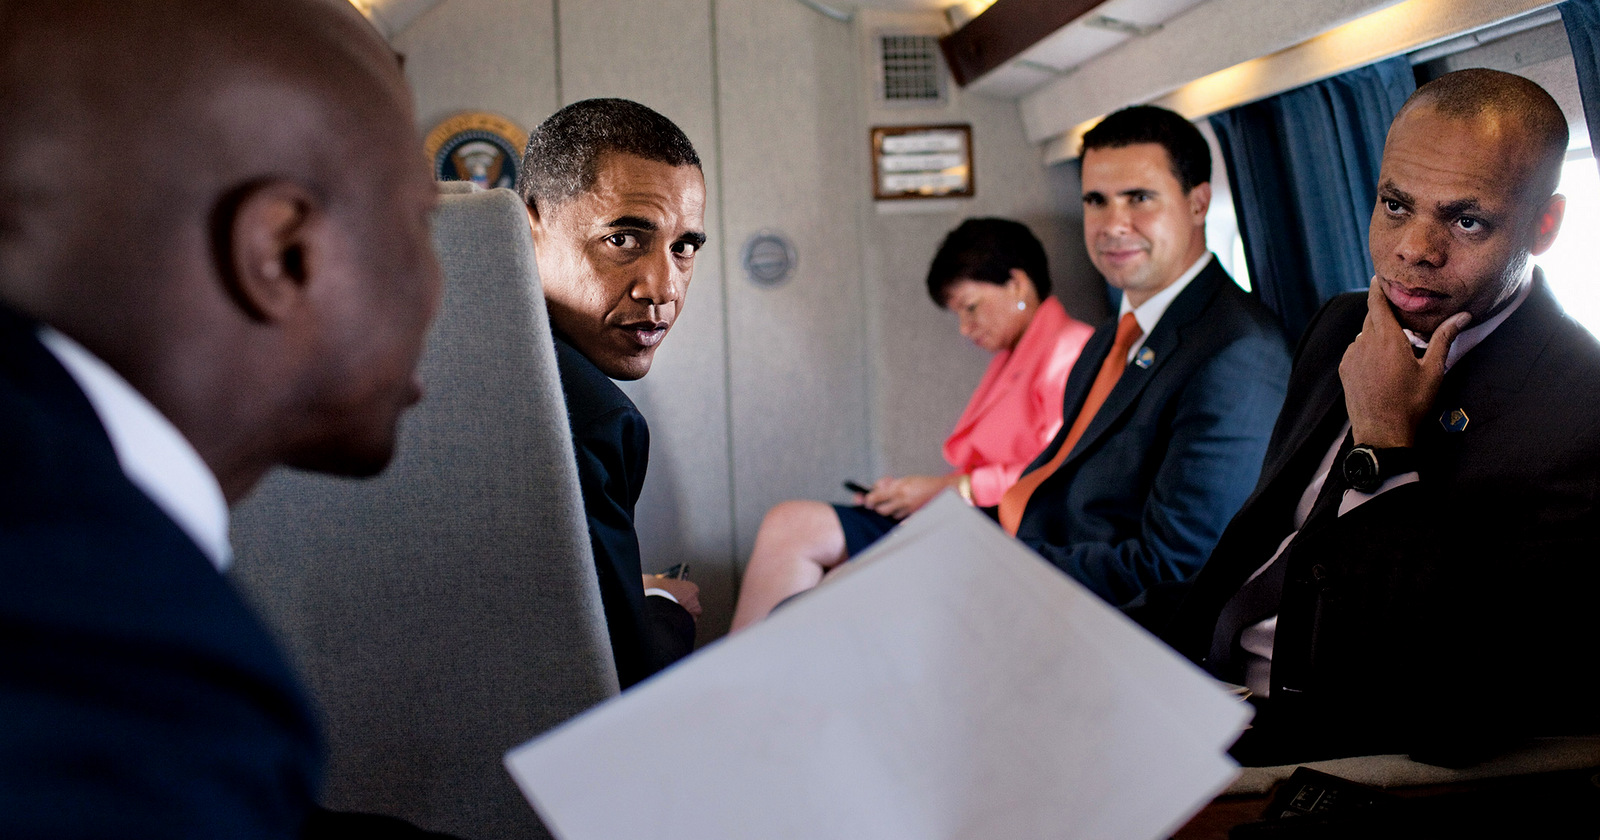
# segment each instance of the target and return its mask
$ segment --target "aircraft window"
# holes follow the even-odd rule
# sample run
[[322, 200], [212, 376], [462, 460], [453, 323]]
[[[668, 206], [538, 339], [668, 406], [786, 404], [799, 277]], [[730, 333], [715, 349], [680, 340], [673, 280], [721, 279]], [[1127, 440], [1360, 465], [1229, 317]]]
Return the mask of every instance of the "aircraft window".
[[1551, 249], [1535, 260], [1544, 269], [1552, 290], [1569, 314], [1596, 334], [1600, 334], [1600, 286], [1592, 281], [1593, 267], [1600, 262], [1600, 243], [1589, 233], [1600, 229], [1600, 173], [1591, 148], [1569, 150], [1558, 191], [1567, 197], [1567, 204], [1560, 234]]
[[1230, 190], [1218, 188], [1219, 180], [1225, 185], [1225, 170], [1218, 164], [1213, 175], [1213, 198], [1207, 214], [1206, 224], [1207, 244], [1222, 266], [1242, 289], [1250, 292], [1252, 284], [1242, 236], [1239, 231], [1236, 213]]
[[1241, 234], [1235, 232], [1232, 241], [1232, 258], [1235, 268], [1231, 273], [1237, 284], [1248, 293], [1252, 287], [1245, 251], [1245, 245]]
[[1212, 154], [1212, 198], [1206, 220], [1207, 246], [1215, 255], [1222, 266], [1242, 289], [1250, 292], [1252, 283], [1227, 172], [1227, 165], [1221, 155], [1218, 141], [1208, 119], [1195, 120], [1196, 127], [1206, 139]]

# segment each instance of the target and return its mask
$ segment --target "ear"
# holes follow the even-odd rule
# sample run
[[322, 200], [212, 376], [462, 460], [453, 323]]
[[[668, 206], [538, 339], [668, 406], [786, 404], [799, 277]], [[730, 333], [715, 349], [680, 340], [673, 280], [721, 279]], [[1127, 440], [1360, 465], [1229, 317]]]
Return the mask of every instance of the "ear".
[[1540, 255], [1552, 246], [1557, 236], [1563, 219], [1566, 202], [1566, 197], [1558, 193], [1550, 198], [1535, 221], [1534, 240], [1529, 252], [1533, 255]]
[[285, 180], [270, 180], [250, 185], [235, 194], [231, 217], [223, 228], [227, 239], [218, 246], [228, 271], [226, 277], [232, 297], [253, 319], [264, 321], [280, 321], [293, 311], [305, 293], [316, 231], [321, 219], [320, 205], [314, 195], [300, 184]]
[[1032, 282], [1028, 275], [1024, 271], [1019, 268], [1010, 268], [1008, 279], [1005, 284], [1006, 288], [1016, 294], [1020, 295], [1024, 290], [1032, 287]]
[[530, 232], [535, 242], [539, 241], [542, 228], [541, 217], [536, 207], [531, 202], [525, 205], [526, 212], [529, 220]]
[[1210, 182], [1205, 182], [1195, 186], [1189, 193], [1187, 197], [1192, 218], [1196, 224], [1203, 224], [1207, 215], [1212, 195], [1212, 186]]

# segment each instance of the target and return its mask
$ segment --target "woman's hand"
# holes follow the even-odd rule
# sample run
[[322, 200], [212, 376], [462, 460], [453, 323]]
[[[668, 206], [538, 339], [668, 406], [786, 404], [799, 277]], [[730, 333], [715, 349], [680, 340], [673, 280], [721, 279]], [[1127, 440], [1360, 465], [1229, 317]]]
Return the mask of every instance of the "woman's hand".
[[882, 515], [895, 519], [902, 519], [919, 509], [942, 490], [956, 486], [960, 478], [959, 472], [944, 476], [926, 476], [884, 477], [875, 482], [870, 493], [857, 497], [858, 503]]

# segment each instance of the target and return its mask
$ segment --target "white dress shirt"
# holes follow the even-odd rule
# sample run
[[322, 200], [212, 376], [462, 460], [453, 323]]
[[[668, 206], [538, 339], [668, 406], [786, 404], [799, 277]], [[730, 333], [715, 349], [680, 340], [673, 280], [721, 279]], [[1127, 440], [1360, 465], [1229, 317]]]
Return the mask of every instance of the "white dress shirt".
[[194, 541], [200, 550], [219, 571], [225, 571], [232, 561], [228, 507], [219, 483], [193, 446], [185, 439], [176, 427], [154, 406], [113, 369], [74, 340], [47, 326], [39, 328], [39, 339], [50, 350], [86, 394], [110, 440], [124, 473]]
[[1207, 250], [1175, 281], [1137, 307], [1133, 307], [1124, 293], [1118, 317], [1132, 311], [1142, 333], [1129, 350], [1127, 361], [1132, 361], [1173, 301], [1206, 266], [1214, 256]]

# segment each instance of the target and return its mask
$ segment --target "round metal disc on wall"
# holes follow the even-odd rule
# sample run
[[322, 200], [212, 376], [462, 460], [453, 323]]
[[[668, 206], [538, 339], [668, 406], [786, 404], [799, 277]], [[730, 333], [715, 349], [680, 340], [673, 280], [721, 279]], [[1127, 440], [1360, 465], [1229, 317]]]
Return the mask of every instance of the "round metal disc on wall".
[[792, 243], [780, 233], [769, 231], [761, 231], [746, 241], [742, 253], [742, 264], [747, 277], [755, 284], [767, 287], [774, 287], [787, 281], [797, 267], [798, 255]]

